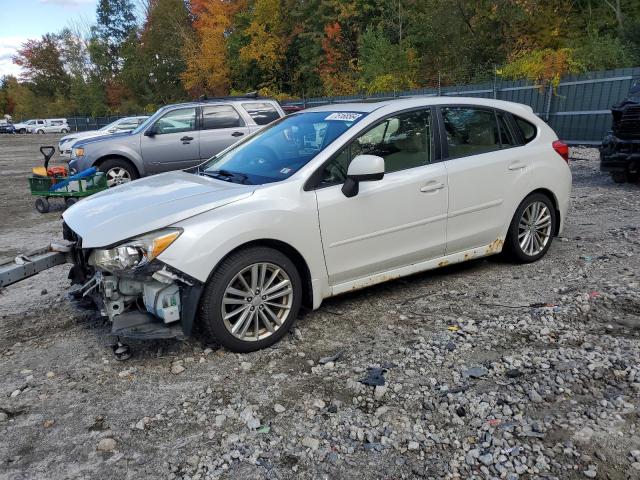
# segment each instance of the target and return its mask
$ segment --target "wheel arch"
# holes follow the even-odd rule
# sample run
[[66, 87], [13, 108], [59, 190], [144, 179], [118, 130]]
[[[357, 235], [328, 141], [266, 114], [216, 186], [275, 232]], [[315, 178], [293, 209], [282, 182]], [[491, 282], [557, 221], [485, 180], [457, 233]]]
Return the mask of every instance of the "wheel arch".
[[273, 239], [265, 238], [246, 242], [234, 248], [221, 258], [212, 270], [209, 275], [208, 281], [223, 261], [231, 255], [241, 250], [257, 247], [267, 247], [278, 251], [285, 255], [292, 260], [302, 278], [303, 288], [302, 305], [304, 309], [309, 310], [313, 309], [313, 291], [311, 279], [311, 273], [306, 261], [300, 252], [294, 247], [284, 241]]
[[554, 208], [555, 213], [556, 217], [556, 221], [553, 234], [556, 236], [559, 234], [561, 222], [561, 214], [557, 197], [555, 195], [552, 191], [546, 188], [538, 188], [528, 193], [523, 199], [527, 197], [532, 194], [538, 193], [543, 195], [547, 197], [551, 201]]
[[136, 163], [129, 158], [123, 155], [113, 154], [109, 154], [101, 157], [97, 159], [94, 163], [95, 166], [99, 168], [103, 163], [109, 160], [113, 160], [115, 159], [124, 161], [131, 165], [134, 168], [138, 175], [138, 177], [142, 177], [142, 173], [138, 167]]

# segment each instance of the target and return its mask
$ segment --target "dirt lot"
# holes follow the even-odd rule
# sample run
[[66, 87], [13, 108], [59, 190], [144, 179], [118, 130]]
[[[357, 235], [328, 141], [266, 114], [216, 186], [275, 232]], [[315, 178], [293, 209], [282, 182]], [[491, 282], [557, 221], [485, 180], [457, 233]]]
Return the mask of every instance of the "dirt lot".
[[[327, 301], [319, 311], [306, 315], [276, 348], [241, 356], [198, 341], [133, 343], [134, 357], [125, 363], [114, 361], [106, 323], [73, 310], [64, 300], [67, 267], [62, 266], [6, 289], [0, 296], [0, 479], [210, 478], [545, 478], [640, 478], [640, 185], [617, 185], [598, 171], [597, 151], [574, 148], [571, 166], [574, 176], [573, 200], [563, 238], [557, 238], [545, 259], [526, 267], [495, 260], [475, 261], [381, 285]], [[31, 167], [40, 163], [37, 145], [56, 142], [55, 136], [4, 136], [0, 136], [0, 256], [14, 255], [59, 236], [61, 208], [43, 216], [35, 211], [24, 180]], [[370, 367], [384, 367], [386, 384], [376, 388], [360, 383]]]

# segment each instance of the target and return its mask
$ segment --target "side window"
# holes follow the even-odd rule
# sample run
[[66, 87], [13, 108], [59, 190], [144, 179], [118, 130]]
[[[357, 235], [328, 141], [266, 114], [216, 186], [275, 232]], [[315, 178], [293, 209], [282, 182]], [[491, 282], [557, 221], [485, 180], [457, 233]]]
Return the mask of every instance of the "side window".
[[254, 102], [252, 103], [242, 103], [243, 107], [256, 123], [258, 125], [266, 125], [281, 117], [273, 105], [269, 103], [259, 102]]
[[448, 147], [449, 158], [457, 158], [489, 152], [500, 149], [500, 138], [495, 116], [493, 110], [489, 110], [470, 107], [443, 107], [442, 112]]
[[498, 120], [500, 132], [500, 136], [502, 148], [508, 148], [513, 147], [518, 145], [518, 142], [515, 140], [506, 120], [504, 113], [498, 111], [496, 113]]
[[524, 139], [525, 143], [528, 143], [535, 138], [537, 132], [535, 126], [529, 122], [521, 118], [514, 115], [513, 117]]
[[211, 106], [207, 106], [203, 107], [203, 124], [202, 129], [207, 130], [213, 129], [234, 128], [242, 126], [244, 125], [237, 111], [231, 105], [215, 105]]
[[350, 142], [324, 169], [320, 185], [324, 186], [343, 183], [346, 179], [349, 162], [358, 155], [365, 154], [376, 155], [385, 159], [385, 174], [425, 165], [431, 162], [433, 154], [432, 127], [430, 110], [418, 110], [387, 118]]
[[177, 133], [195, 130], [195, 126], [196, 110], [192, 106], [191, 108], [182, 108], [173, 110], [167, 113], [155, 123], [155, 134], [162, 134]]

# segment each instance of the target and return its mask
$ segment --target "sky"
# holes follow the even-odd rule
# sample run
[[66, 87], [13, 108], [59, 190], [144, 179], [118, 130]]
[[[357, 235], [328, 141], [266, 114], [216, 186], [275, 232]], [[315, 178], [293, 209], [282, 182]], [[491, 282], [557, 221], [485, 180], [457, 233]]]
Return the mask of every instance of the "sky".
[[10, 74], [18, 76], [21, 69], [10, 60], [24, 41], [37, 38], [46, 33], [57, 33], [71, 23], [78, 22], [92, 24], [95, 20], [95, 13], [97, 0], [0, 0], [0, 77]]

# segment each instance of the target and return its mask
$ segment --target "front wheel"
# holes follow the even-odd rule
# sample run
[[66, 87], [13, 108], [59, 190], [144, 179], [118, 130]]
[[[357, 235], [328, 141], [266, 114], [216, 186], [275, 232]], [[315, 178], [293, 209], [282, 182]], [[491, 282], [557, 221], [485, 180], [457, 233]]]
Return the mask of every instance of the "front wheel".
[[556, 227], [557, 218], [554, 206], [547, 196], [539, 193], [534, 193], [525, 198], [518, 208], [511, 222], [505, 242], [506, 250], [513, 259], [521, 263], [529, 263], [537, 260], [544, 256], [550, 247]]
[[45, 134], [44, 130], [39, 130], [35, 133], [40, 134]]
[[133, 165], [127, 161], [119, 158], [113, 158], [103, 162], [99, 167], [99, 170], [105, 173], [107, 184], [109, 188], [137, 179], [139, 176], [137, 171]]
[[205, 287], [200, 308], [200, 321], [204, 334], [231, 351], [245, 353], [269, 347], [278, 341], [290, 330], [296, 319], [301, 305], [302, 287], [300, 276], [295, 264], [286, 256], [277, 250], [265, 247], [256, 247], [239, 251], [226, 258], [215, 271]]
[[50, 208], [50, 205], [48, 200], [49, 199], [40, 197], [35, 200], [35, 207], [38, 212], [43, 214], [49, 212]]

